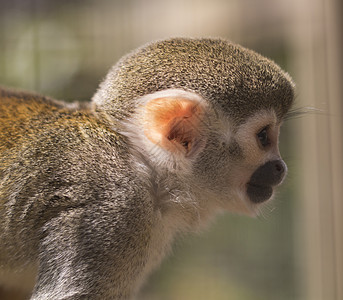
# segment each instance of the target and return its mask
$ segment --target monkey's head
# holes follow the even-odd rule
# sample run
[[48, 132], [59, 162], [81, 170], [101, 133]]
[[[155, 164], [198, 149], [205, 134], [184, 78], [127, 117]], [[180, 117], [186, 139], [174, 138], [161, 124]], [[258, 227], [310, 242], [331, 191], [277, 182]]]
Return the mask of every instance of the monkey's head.
[[165, 177], [177, 177], [187, 188], [189, 193], [204, 203], [212, 203], [213, 207], [251, 214], [255, 214], [258, 210], [259, 205], [272, 197], [274, 190], [283, 180], [287, 172], [287, 168], [279, 153], [278, 144], [279, 130], [285, 115], [292, 105], [294, 94], [294, 85], [290, 77], [273, 62], [250, 50], [221, 39], [171, 39], [149, 44], [124, 57], [110, 72], [93, 99], [96, 110], [107, 115], [116, 128], [128, 136], [132, 144], [141, 151], [158, 174], [169, 174]]

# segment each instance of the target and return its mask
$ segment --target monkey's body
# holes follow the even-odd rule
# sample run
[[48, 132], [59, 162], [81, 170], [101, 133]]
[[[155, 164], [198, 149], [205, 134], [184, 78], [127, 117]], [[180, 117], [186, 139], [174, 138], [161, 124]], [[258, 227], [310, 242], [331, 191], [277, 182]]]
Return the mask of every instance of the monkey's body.
[[[29, 268], [38, 258], [45, 268], [54, 268], [53, 275], [50, 283], [44, 282], [45, 289], [52, 284], [65, 291], [70, 296], [77, 292], [77, 295], [87, 295], [89, 299], [110, 297], [121, 298], [128, 297], [132, 284], [139, 280], [145, 269], [153, 265], [149, 260], [159, 260], [159, 253], [164, 249], [156, 249], [156, 255], [148, 250], [151, 241], [153, 224], [159, 222], [153, 212], [154, 204], [147, 183], [134, 166], [135, 160], [130, 154], [126, 138], [112, 130], [100, 121], [88, 110], [68, 109], [67, 105], [34, 95], [9, 92], [2, 89], [0, 103], [0, 198], [2, 210], [0, 210], [1, 248], [0, 264], [9, 267], [20, 268], [28, 263]], [[61, 276], [66, 272], [75, 279], [80, 275], [79, 290], [74, 290]], [[81, 252], [99, 266], [75, 265]], [[103, 284], [94, 278], [109, 278], [112, 286]], [[61, 255], [64, 261], [56, 264], [52, 261], [55, 254]], [[163, 248], [166, 241], [162, 239], [153, 244]], [[121, 281], [120, 288], [113, 292], [113, 287]], [[126, 280], [119, 280], [116, 274], [124, 276]], [[93, 281], [88, 284], [85, 274]], [[100, 220], [93, 217], [97, 214], [101, 215]], [[57, 299], [58, 295], [51, 294], [52, 299]], [[39, 256], [39, 251], [46, 254]], [[82, 238], [78, 235], [84, 231]], [[77, 165], [77, 173], [73, 170]]]
[[[273, 63], [250, 51], [221, 40], [190, 40], [176, 39], [152, 44], [126, 57], [112, 70], [94, 98], [92, 105], [67, 104], [32, 94], [0, 90], [0, 269], [15, 269], [36, 268], [38, 273], [32, 299], [128, 299], [134, 295], [148, 273], [157, 265], [168, 251], [175, 235], [180, 231], [195, 230], [217, 211], [225, 209], [255, 215], [260, 204], [272, 196], [274, 186], [280, 184], [286, 172], [286, 167], [280, 157], [277, 146], [279, 127], [293, 100], [293, 86], [288, 76]], [[184, 69], [178, 65], [180, 58], [184, 58]], [[241, 66], [241, 73], [235, 73]]]

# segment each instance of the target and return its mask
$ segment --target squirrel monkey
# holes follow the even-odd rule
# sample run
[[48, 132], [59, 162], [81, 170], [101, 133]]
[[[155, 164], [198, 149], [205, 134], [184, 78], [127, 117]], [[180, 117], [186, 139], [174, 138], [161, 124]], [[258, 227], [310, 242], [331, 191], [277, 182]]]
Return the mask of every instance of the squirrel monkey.
[[177, 233], [196, 230], [218, 212], [225, 210], [254, 216], [258, 214], [262, 204], [273, 196], [273, 191], [284, 179], [287, 168], [278, 151], [279, 127], [292, 104], [294, 96], [294, 85], [289, 75], [273, 62], [252, 51], [222, 39], [188, 39], [178, 38], [150, 43], [125, 56], [112, 68], [89, 104], [69, 104], [33, 94], [0, 89], [0, 263], [3, 282], [10, 278], [9, 269], [20, 273], [32, 270], [35, 281], [31, 299], [129, 299], [134, 297], [144, 280], [168, 252]]

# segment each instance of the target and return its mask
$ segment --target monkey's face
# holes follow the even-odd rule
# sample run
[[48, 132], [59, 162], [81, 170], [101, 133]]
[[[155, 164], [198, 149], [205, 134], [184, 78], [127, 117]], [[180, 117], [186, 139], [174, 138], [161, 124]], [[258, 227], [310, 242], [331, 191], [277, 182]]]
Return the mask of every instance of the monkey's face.
[[278, 140], [281, 122], [272, 109], [260, 111], [247, 118], [245, 122], [239, 125], [233, 125], [229, 118], [223, 114], [217, 113], [207, 117], [211, 125], [205, 125], [207, 120], [203, 123], [206, 128], [211, 128], [206, 137], [206, 146], [199, 154], [193, 165], [194, 178], [198, 181], [195, 184], [200, 192], [199, 197], [203, 196], [223, 209], [253, 215], [257, 214], [262, 203], [272, 198], [276, 187], [281, 184], [287, 172], [287, 168], [279, 153]]
[[[260, 204], [272, 198], [276, 187], [281, 184], [287, 172], [287, 166], [281, 158], [278, 147], [278, 140], [281, 121], [277, 119], [275, 112], [272, 110], [262, 110], [247, 118], [245, 122], [235, 127], [231, 125], [228, 119], [223, 116], [220, 122], [224, 123], [208, 141], [209, 153], [206, 148], [198, 164], [198, 170], [203, 182], [205, 182], [206, 172], [211, 174], [207, 180], [210, 186], [217, 186], [214, 190], [216, 195], [212, 195], [219, 199], [224, 208], [231, 210], [237, 210], [244, 213], [253, 214], [257, 212]], [[220, 157], [219, 162], [213, 171], [208, 165], [207, 171], [201, 167], [201, 160], [216, 157]], [[216, 165], [215, 161], [211, 165]]]
[[144, 137], [140, 141], [155, 170], [175, 174], [187, 187], [188, 191], [197, 199], [209, 206], [253, 215], [257, 213], [260, 204], [272, 198], [275, 189], [283, 180], [288, 169], [280, 156], [278, 148], [278, 138], [281, 121], [277, 117], [273, 109], [258, 111], [237, 126], [231, 121], [230, 117], [219, 111], [214, 110], [208, 101], [193, 93], [176, 90], [167, 90], [146, 96], [141, 99], [138, 117], [142, 124], [142, 131], [139, 135]]

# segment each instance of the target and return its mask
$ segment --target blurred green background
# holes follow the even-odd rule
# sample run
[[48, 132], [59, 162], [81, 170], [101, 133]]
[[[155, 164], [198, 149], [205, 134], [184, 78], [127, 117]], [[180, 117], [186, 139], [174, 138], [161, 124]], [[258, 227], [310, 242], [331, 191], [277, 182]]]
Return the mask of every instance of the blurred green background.
[[[109, 68], [125, 53], [151, 40], [179, 36], [199, 37], [203, 36], [224, 37], [252, 49], [274, 60], [291, 74], [297, 83], [297, 107], [312, 106], [326, 113], [306, 116], [299, 120], [287, 121], [283, 127], [281, 137], [281, 152], [289, 167], [289, 176], [274, 201], [267, 206], [261, 216], [255, 219], [228, 214], [222, 215], [206, 230], [198, 235], [185, 235], [177, 240], [173, 253], [149, 279], [140, 294], [139, 299], [186, 300], [191, 299], [284, 300], [288, 299], [329, 300], [342, 299], [342, 221], [343, 215], [341, 189], [342, 178], [341, 139], [342, 66], [341, 54], [342, 45], [341, 2], [333, 0], [210, 0], [168, 0], [164, 1], [152, 0], [93, 0], [0, 0], [0, 84], [35, 91], [69, 101], [90, 99]], [[337, 118], [332, 122], [327, 117], [333, 111]], [[325, 139], [319, 140], [317, 132]]]

